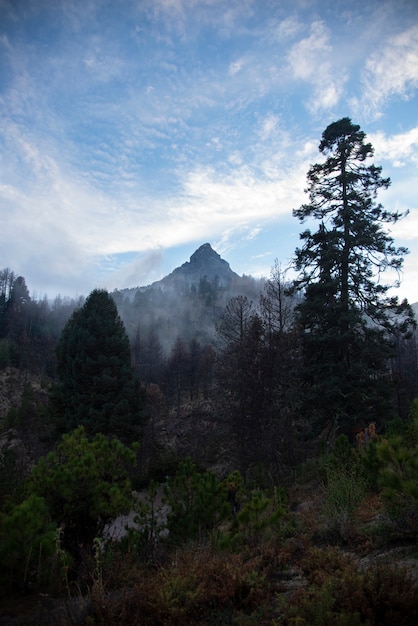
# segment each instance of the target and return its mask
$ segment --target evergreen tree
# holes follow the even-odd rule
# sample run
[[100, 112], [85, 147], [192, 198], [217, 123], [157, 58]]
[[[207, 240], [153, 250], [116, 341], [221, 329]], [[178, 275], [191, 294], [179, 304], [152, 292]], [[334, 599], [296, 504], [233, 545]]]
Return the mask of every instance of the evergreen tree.
[[119, 515], [128, 512], [132, 506], [132, 485], [129, 477], [136, 464], [136, 444], [129, 448], [116, 439], [110, 439], [99, 433], [91, 439], [87, 438], [83, 425], [69, 434], [64, 434], [56, 450], [41, 458], [33, 468], [28, 483], [28, 494], [44, 498], [52, 518], [63, 530], [63, 545], [75, 557], [79, 557], [79, 547], [90, 548], [95, 537], [101, 536], [106, 525]]
[[84, 426], [88, 434], [102, 433], [116, 435], [125, 440], [138, 438], [141, 421], [141, 397], [139, 383], [133, 372], [129, 342], [123, 323], [119, 317], [115, 303], [109, 294], [104, 290], [94, 290], [89, 296], [82, 308], [75, 311], [64, 328], [57, 350], [58, 363], [57, 370], [59, 381], [54, 390], [51, 404], [55, 421], [60, 432], [68, 432], [80, 425]]
[[388, 188], [390, 180], [381, 176], [381, 167], [366, 164], [366, 160], [374, 154], [371, 144], [365, 142], [365, 133], [347, 117], [326, 127], [319, 148], [326, 160], [312, 166], [308, 173], [309, 204], [303, 205], [293, 213], [302, 222], [312, 218], [320, 222], [317, 232], [307, 229], [299, 235], [304, 245], [296, 250], [295, 267], [300, 273], [294, 284], [295, 289], [305, 289], [305, 299], [298, 307], [298, 321], [303, 332], [307, 410], [318, 418], [318, 426], [333, 425], [349, 431], [350, 420], [379, 419], [387, 408], [387, 394], [389, 378], [388, 359], [393, 350], [392, 332], [405, 332], [412, 323], [412, 310], [406, 301], [400, 304], [397, 298], [389, 298], [387, 294], [390, 285], [382, 284], [380, 277], [385, 270], [401, 271], [406, 248], [395, 248], [392, 237], [381, 227], [385, 223], [394, 223], [403, 216], [397, 212], [388, 212], [376, 201], [378, 190]]

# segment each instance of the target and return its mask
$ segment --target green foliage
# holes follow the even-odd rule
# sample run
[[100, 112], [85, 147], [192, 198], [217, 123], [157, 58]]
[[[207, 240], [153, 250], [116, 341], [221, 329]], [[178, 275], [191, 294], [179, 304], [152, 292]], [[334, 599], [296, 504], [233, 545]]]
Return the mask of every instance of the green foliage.
[[371, 485], [371, 479], [367, 474], [366, 464], [371, 463], [371, 458], [366, 454], [369, 446], [365, 446], [361, 453], [350, 444], [347, 436], [343, 434], [336, 439], [332, 452], [321, 456], [318, 466], [318, 475], [323, 485], [323, 499], [322, 514], [323, 526], [322, 531], [327, 540], [341, 541], [345, 542], [351, 539], [354, 527], [354, 515], [360, 503], [366, 496]]
[[398, 416], [388, 422], [385, 433], [386, 437], [391, 437], [399, 435], [403, 435], [405, 430], [405, 424], [403, 420]]
[[131, 357], [129, 341], [115, 304], [110, 295], [105, 290], [94, 290], [87, 299], [83, 307], [75, 311], [63, 330], [57, 350], [57, 372], [60, 380], [53, 390], [51, 401], [51, 411], [54, 422], [60, 432], [69, 432], [82, 423], [89, 434], [101, 433], [115, 435], [126, 440], [138, 439], [141, 423], [141, 397], [139, 385], [131, 366]]
[[157, 545], [162, 535], [166, 535], [166, 526], [163, 508], [159, 501], [158, 497], [161, 490], [160, 484], [155, 481], [151, 481], [147, 490], [147, 494], [144, 499], [134, 498], [132, 510], [136, 512], [134, 518], [135, 527], [131, 526], [126, 528], [126, 534], [121, 541], [121, 547], [123, 551], [135, 551], [135, 553], [144, 557], [152, 559], [157, 548]]
[[136, 462], [135, 450], [124, 446], [121, 442], [115, 439], [109, 440], [99, 433], [91, 441], [86, 435], [83, 427], [79, 426], [73, 433], [64, 435], [56, 451], [41, 459], [33, 469], [28, 484], [28, 492], [44, 497], [54, 521], [63, 526], [63, 544], [73, 555], [77, 555], [79, 545], [91, 546], [93, 539], [103, 531], [104, 526], [118, 515], [129, 511], [132, 504], [129, 470]]
[[335, 467], [348, 467], [352, 464], [354, 460], [353, 456], [353, 449], [349, 442], [348, 438], [345, 434], [340, 434], [337, 438], [335, 442], [331, 457], [332, 463]]
[[360, 503], [365, 497], [367, 493], [367, 484], [357, 467], [341, 465], [339, 468], [333, 468], [328, 471], [325, 489], [323, 514], [326, 533], [344, 541], [350, 539], [355, 512]]
[[372, 440], [366, 445], [361, 447], [357, 452], [357, 457], [361, 473], [369, 490], [376, 492], [378, 491], [378, 484], [382, 463], [378, 455], [378, 441]]
[[380, 438], [374, 446], [376, 461], [378, 468], [377, 482], [382, 491], [383, 499], [387, 516], [387, 520], [384, 526], [389, 536], [415, 535], [418, 527], [418, 404], [416, 399], [411, 407], [410, 420], [400, 429], [389, 429], [385, 438]]
[[418, 448], [415, 446], [411, 447], [407, 445], [402, 437], [397, 436], [390, 439], [381, 441], [378, 446], [378, 455], [383, 464], [383, 467], [380, 474], [380, 483], [384, 489], [386, 497], [394, 497], [401, 494], [414, 498], [418, 501]]
[[396, 535], [410, 534], [415, 535], [418, 528], [418, 446], [408, 446], [402, 437], [396, 436], [388, 440], [384, 440], [379, 443], [377, 450], [378, 457], [381, 462], [382, 466], [379, 476], [379, 483], [382, 488], [386, 512], [393, 527], [392, 531]]
[[321, 482], [326, 486], [328, 479], [328, 473], [337, 472], [341, 469], [345, 470], [351, 468], [357, 464], [358, 460], [353, 447], [345, 434], [341, 434], [337, 438], [331, 451], [327, 452], [324, 451], [320, 453], [316, 461], [316, 471]]
[[268, 497], [264, 491], [258, 488], [252, 491], [235, 518], [231, 528], [231, 536], [233, 545], [247, 544], [252, 545], [258, 544], [279, 533], [280, 524], [286, 511], [287, 497], [284, 491], [280, 489], [275, 490], [273, 497]]
[[409, 446], [418, 446], [418, 398], [415, 398], [412, 403], [408, 422], [405, 429], [405, 438]]
[[380, 441], [377, 448], [377, 453], [380, 460], [384, 466], [381, 472], [380, 480], [388, 495], [392, 492], [400, 493], [418, 500], [418, 428], [418, 403], [414, 401], [409, 422], [406, 427], [403, 435], [396, 435]]
[[10, 512], [0, 514], [0, 580], [8, 591], [18, 587], [25, 589], [29, 583], [38, 583], [45, 582], [46, 574], [49, 568], [46, 563], [48, 558], [54, 553], [55, 545], [55, 535], [56, 525], [51, 521], [49, 510], [44, 498], [33, 494], [19, 504], [14, 506]]
[[227, 493], [225, 485], [210, 472], [199, 472], [189, 458], [180, 463], [177, 473], [169, 479], [164, 487], [164, 501], [170, 508], [167, 520], [167, 526], [169, 530], [169, 536], [172, 541], [178, 541], [191, 539], [208, 534], [230, 515], [231, 508], [227, 500]]

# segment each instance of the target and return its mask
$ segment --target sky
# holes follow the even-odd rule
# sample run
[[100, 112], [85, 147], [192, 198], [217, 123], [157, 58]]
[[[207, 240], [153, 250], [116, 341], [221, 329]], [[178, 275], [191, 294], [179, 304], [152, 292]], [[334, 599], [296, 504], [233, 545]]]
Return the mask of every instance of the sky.
[[0, 0], [0, 269], [7, 267], [24, 277], [33, 298], [88, 295], [96, 286], [109, 289], [142, 286], [158, 280], [186, 261], [200, 245], [209, 242], [237, 273], [267, 278], [277, 260], [284, 270], [290, 264], [304, 227], [291, 212], [305, 202], [308, 167], [322, 159], [317, 149], [326, 126], [346, 116], [362, 128], [375, 150], [373, 161], [393, 183], [378, 196], [386, 210], [410, 211], [407, 217], [387, 228], [398, 246], [408, 246], [400, 286], [393, 294], [418, 302], [418, 0]]

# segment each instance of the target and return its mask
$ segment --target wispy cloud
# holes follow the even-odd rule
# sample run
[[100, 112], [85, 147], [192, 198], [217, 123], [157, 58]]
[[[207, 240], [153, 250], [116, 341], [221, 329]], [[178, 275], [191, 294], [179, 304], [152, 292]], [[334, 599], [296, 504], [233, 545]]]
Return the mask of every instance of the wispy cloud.
[[370, 139], [379, 158], [390, 160], [395, 168], [405, 166], [408, 162], [418, 164], [418, 125], [406, 132], [388, 136], [382, 131], [370, 135]]
[[311, 26], [309, 36], [302, 39], [293, 45], [288, 55], [288, 61], [295, 78], [306, 82], [312, 85], [314, 89], [314, 95], [306, 104], [307, 108], [313, 112], [323, 109], [328, 109], [337, 104], [341, 95], [346, 78], [341, 70], [337, 73], [332, 64], [332, 56], [333, 50], [330, 41], [329, 32], [323, 21], [314, 21]]
[[298, 35], [303, 29], [303, 25], [299, 19], [295, 15], [291, 15], [280, 21], [276, 26], [275, 25], [274, 34], [279, 41], [292, 39]]
[[[109, 282], [133, 278], [159, 267], [159, 251], [200, 241], [211, 241], [222, 252], [253, 249], [245, 258], [245, 272], [251, 272], [250, 259], [277, 245], [276, 257], [292, 238], [295, 246], [299, 236], [290, 211], [305, 201], [306, 171], [318, 158], [319, 135], [334, 117], [358, 112], [362, 124], [366, 109], [384, 113], [394, 103], [415, 94], [418, 85], [416, 25], [391, 1], [353, 4], [332, 3], [325, 11], [321, 0], [268, 3], [251, 0], [128, 0], [121, 4], [98, 0], [68, 0], [10, 3], [0, 2], [0, 253], [4, 263], [27, 276], [29, 285], [34, 278], [52, 289], [73, 285], [84, 293], [100, 277]], [[383, 116], [370, 135], [378, 159], [397, 172], [387, 196], [390, 206], [410, 207], [417, 159], [416, 119], [409, 124], [391, 108], [390, 119]], [[277, 227], [277, 240], [259, 243]], [[395, 127], [409, 129], [398, 135], [392, 133]]]
[[382, 108], [387, 102], [389, 98], [396, 96], [406, 99], [410, 97], [418, 85], [418, 26], [412, 26], [401, 33], [388, 38], [379, 49], [373, 52], [366, 61], [362, 78], [364, 92], [361, 100], [356, 102], [356, 109], [364, 108], [370, 117], [379, 117], [382, 113]]

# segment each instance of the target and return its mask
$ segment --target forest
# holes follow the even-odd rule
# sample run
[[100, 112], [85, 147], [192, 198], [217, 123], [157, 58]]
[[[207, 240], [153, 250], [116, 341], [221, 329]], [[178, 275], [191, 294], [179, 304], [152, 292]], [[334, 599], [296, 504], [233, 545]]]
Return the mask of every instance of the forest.
[[390, 185], [381, 168], [369, 163], [374, 151], [360, 127], [345, 117], [325, 128], [318, 148], [322, 159], [307, 171], [308, 202], [293, 212], [303, 227], [292, 265], [298, 277], [290, 282], [285, 269], [276, 261], [269, 278], [222, 281], [202, 275], [198, 283], [182, 285], [181, 291], [153, 288], [110, 292], [96, 288], [87, 297], [42, 299], [31, 296], [25, 278], [4, 267], [0, 274], [0, 624], [289, 625], [415, 624], [418, 617], [418, 363], [416, 320], [411, 305], [388, 294], [393, 284], [383, 284], [380, 276], [400, 274], [407, 249], [397, 248], [386, 227], [404, 216], [385, 210], [376, 197]]

